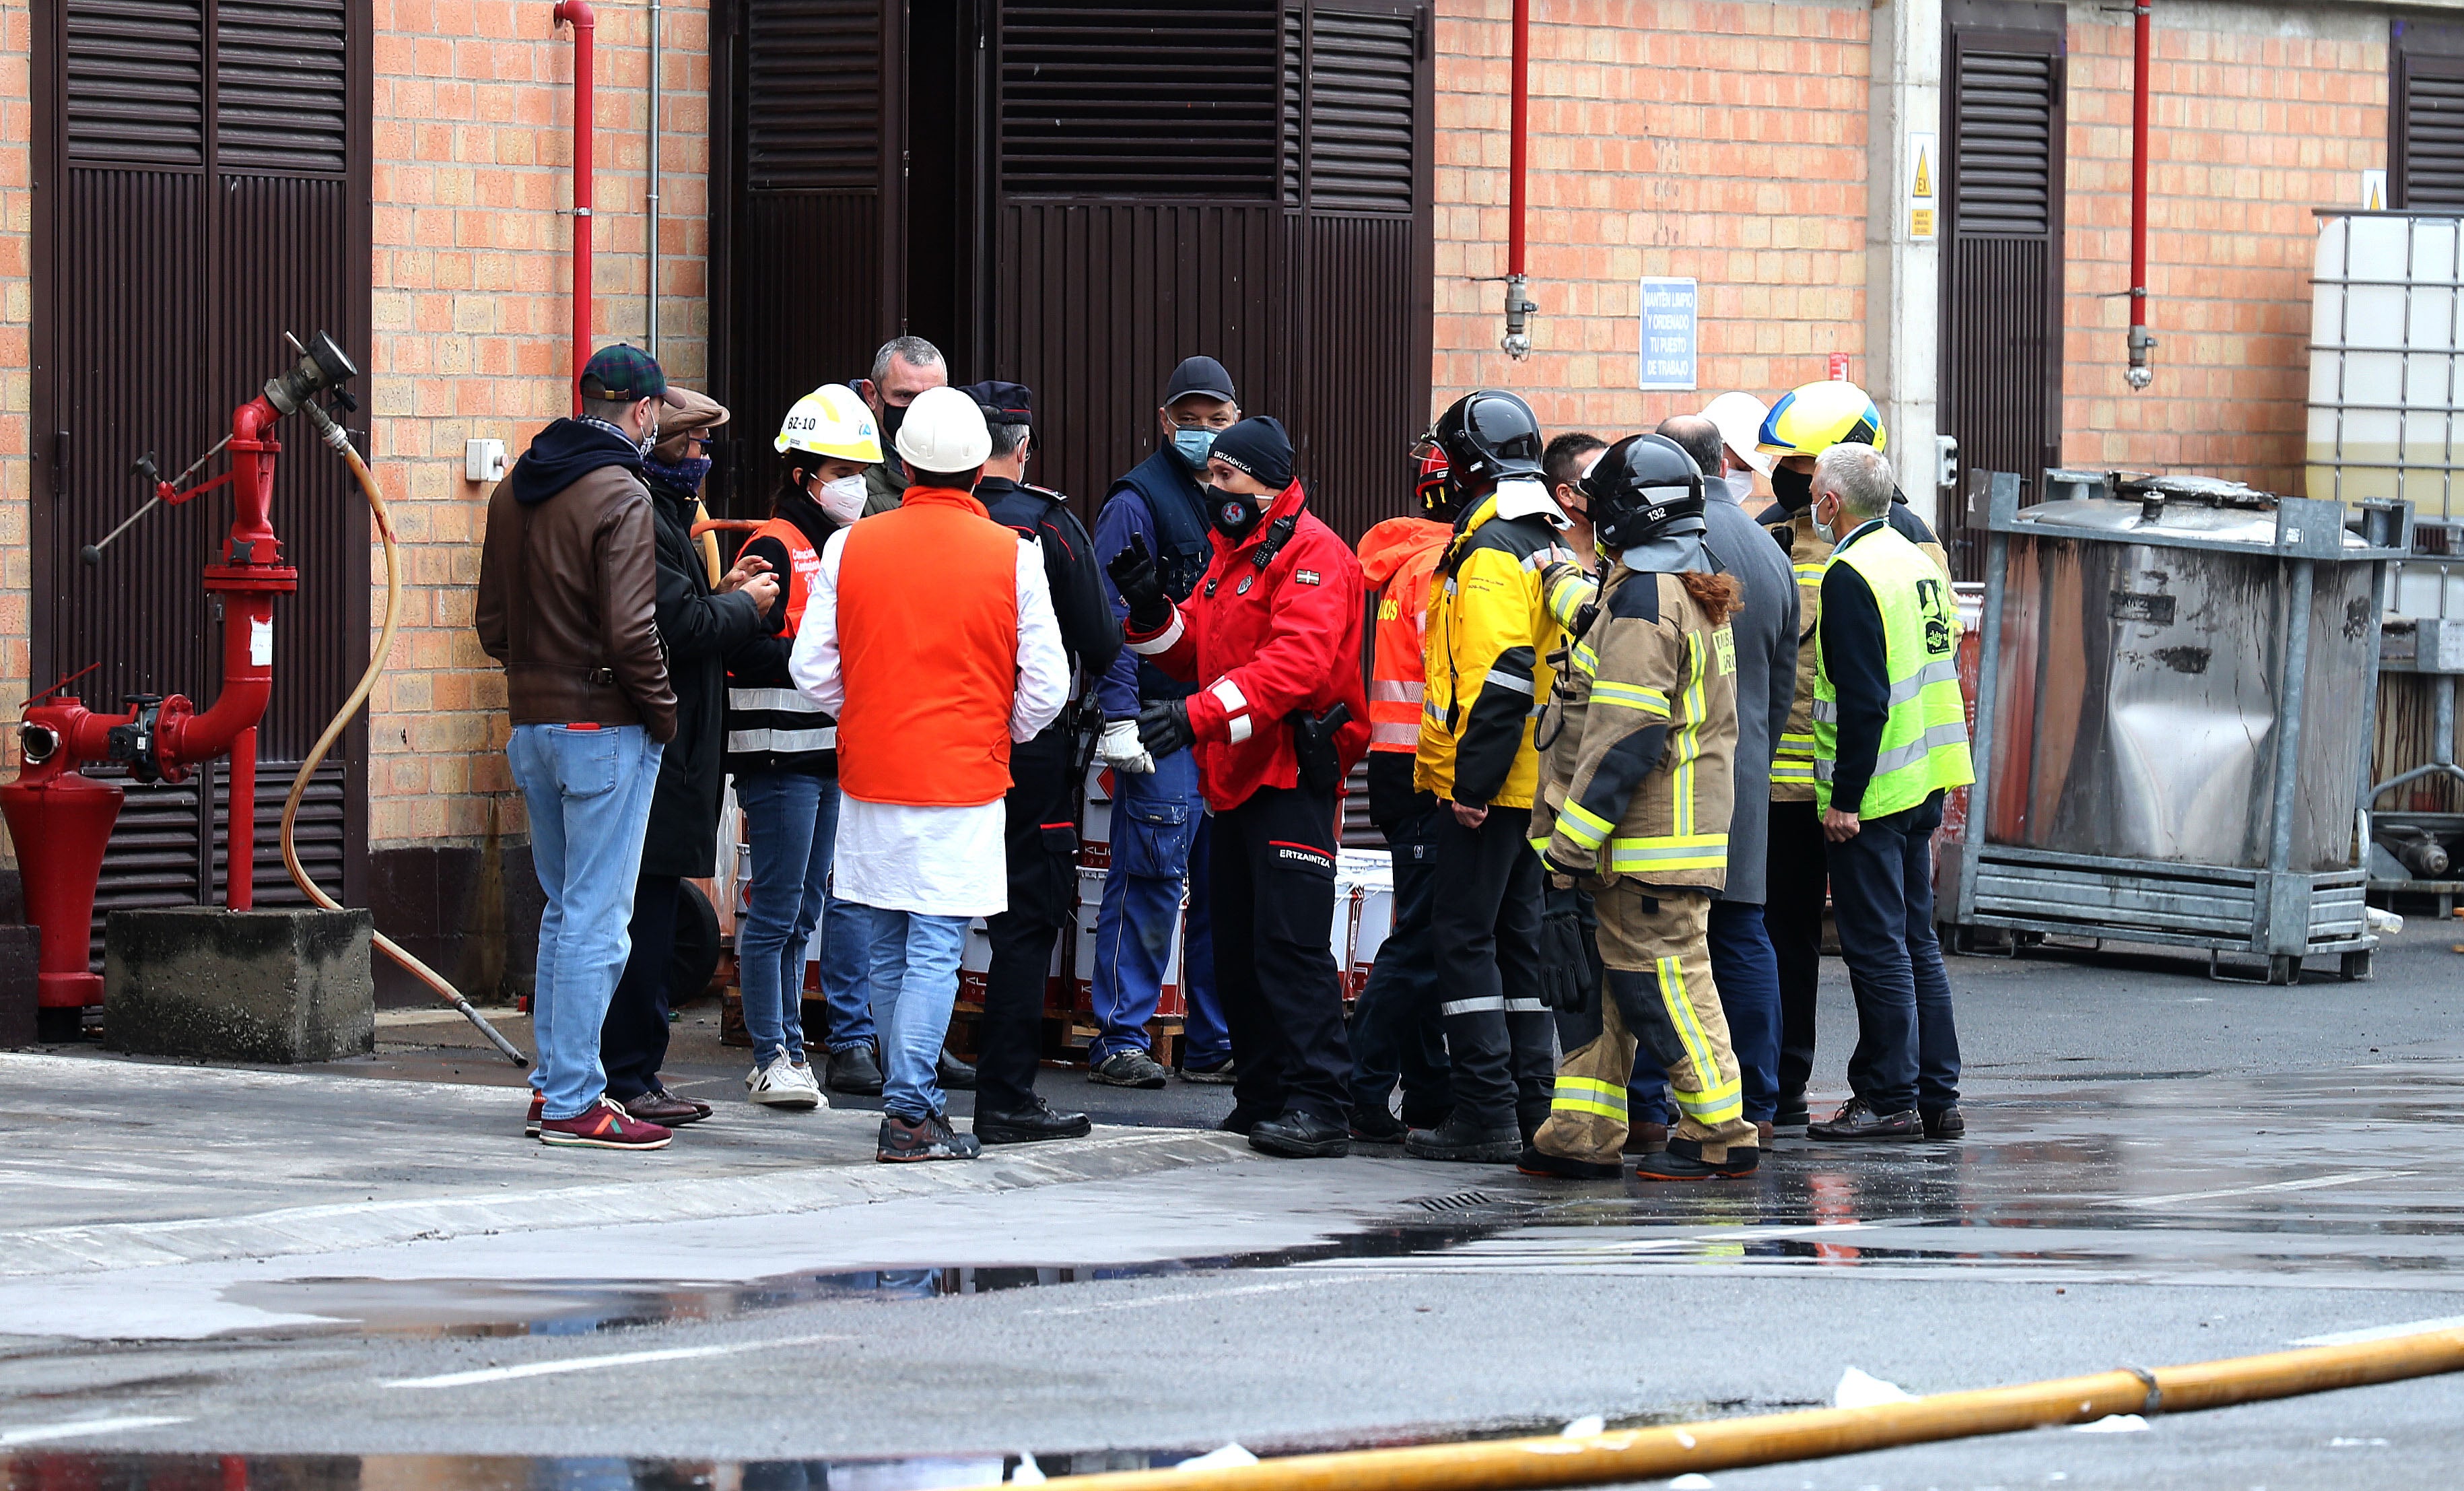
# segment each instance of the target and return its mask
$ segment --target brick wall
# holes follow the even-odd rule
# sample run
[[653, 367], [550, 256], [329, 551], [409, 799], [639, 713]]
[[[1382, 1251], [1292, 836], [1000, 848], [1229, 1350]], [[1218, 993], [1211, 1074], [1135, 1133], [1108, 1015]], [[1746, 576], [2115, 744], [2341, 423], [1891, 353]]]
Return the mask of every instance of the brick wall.
[[[1481, 385], [1511, 388], [1530, 398], [1547, 427], [1633, 432], [1734, 387], [1770, 396], [1824, 374], [1828, 353], [1848, 352], [1854, 377], [1862, 366], [1869, 11], [1862, 5], [1712, 3], [1708, 0], [1532, 0], [1528, 263], [1539, 305], [1532, 358], [1519, 365], [1501, 353], [1502, 278], [1507, 231], [1511, 0], [1438, 0], [1437, 46], [1435, 399], [1440, 406]], [[1686, 276], [1700, 279], [1700, 394], [1644, 393], [1637, 389], [1639, 278]]]
[[2127, 298], [2109, 295], [2128, 287], [2132, 31], [2128, 18], [2079, 3], [2070, 7], [2063, 459], [2081, 465], [2182, 469], [2235, 478], [2279, 492], [2300, 492], [2316, 207], [2360, 205], [2360, 171], [2387, 166], [2387, 16], [2335, 8], [2158, 7], [2151, 69], [2148, 274], [2156, 371], [2151, 389], [2133, 394], [2124, 382]]
[[[376, 854], [406, 843], [466, 842], [523, 824], [504, 766], [503, 675], [478, 649], [470, 628], [486, 489], [464, 480], [464, 441], [496, 437], [517, 456], [539, 427], [569, 411], [572, 49], [569, 31], [551, 31], [549, 5], [500, 0], [376, 0], [372, 412], [376, 471], [393, 508], [407, 567], [402, 633], [372, 703], [369, 839]], [[645, 340], [648, 4], [605, 0], [597, 6], [594, 341]], [[706, 367], [708, 11], [706, 0], [667, 0], [663, 56], [660, 356], [673, 378], [694, 385]]]

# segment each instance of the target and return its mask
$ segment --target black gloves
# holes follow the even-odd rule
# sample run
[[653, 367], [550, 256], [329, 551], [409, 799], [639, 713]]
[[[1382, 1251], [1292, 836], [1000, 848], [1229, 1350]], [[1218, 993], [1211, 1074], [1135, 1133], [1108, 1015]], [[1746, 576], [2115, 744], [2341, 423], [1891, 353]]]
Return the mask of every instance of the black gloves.
[[[1187, 748], [1194, 744], [1195, 737], [1189, 723], [1185, 701], [1175, 700], [1149, 703], [1142, 708], [1136, 722], [1140, 742], [1151, 757], [1158, 761], [1171, 754]], [[1145, 559], [1141, 547], [1140, 560]]]
[[1602, 971], [1593, 944], [1582, 925], [1577, 891], [1551, 889], [1545, 893], [1540, 943], [1540, 1000], [1546, 1007], [1564, 1014], [1587, 1014], [1595, 1011]]
[[1142, 537], [1133, 533], [1127, 545], [1108, 562], [1107, 568], [1128, 610], [1128, 618], [1133, 628], [1143, 633], [1160, 632], [1171, 620], [1174, 607]]

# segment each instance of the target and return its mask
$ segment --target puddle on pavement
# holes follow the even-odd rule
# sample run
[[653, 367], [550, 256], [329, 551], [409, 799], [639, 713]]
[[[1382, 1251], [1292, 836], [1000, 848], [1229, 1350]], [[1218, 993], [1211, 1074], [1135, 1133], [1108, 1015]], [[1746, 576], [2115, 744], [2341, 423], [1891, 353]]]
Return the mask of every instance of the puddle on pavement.
[[1221, 1252], [1196, 1222], [1183, 1257], [1106, 1266], [969, 1266], [944, 1259], [909, 1267], [792, 1273], [747, 1282], [318, 1279], [232, 1284], [222, 1295], [231, 1303], [335, 1321], [331, 1329], [430, 1336], [579, 1335], [678, 1322], [709, 1322], [819, 1302], [923, 1301], [1093, 1281], [1255, 1270], [1578, 1270], [1623, 1273], [1695, 1267], [2037, 1272], [2081, 1279], [2170, 1277], [2191, 1281], [2331, 1272], [2353, 1281], [2437, 1284], [2464, 1267], [2451, 1241], [2464, 1215], [2457, 1136], [2464, 1133], [2464, 1065], [2426, 1062], [2408, 1067], [2134, 1087], [1974, 1104], [1966, 1143], [1852, 1146], [1786, 1141], [1752, 1181], [1670, 1188], [1633, 1180], [1569, 1186], [1485, 1168], [1431, 1177], [1466, 1187], [1401, 1204], [1373, 1224], [1273, 1252]]

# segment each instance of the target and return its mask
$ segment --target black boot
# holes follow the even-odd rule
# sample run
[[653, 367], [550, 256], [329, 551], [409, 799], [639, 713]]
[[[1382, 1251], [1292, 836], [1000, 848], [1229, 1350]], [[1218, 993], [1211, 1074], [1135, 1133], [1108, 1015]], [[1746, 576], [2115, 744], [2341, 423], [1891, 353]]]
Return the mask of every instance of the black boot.
[[869, 1043], [830, 1052], [825, 1062], [825, 1084], [833, 1091], [854, 1095], [878, 1096], [883, 1091], [884, 1078], [873, 1049]]
[[1524, 1150], [1520, 1128], [1511, 1123], [1496, 1127], [1479, 1126], [1459, 1108], [1435, 1130], [1410, 1130], [1404, 1141], [1408, 1154], [1425, 1160], [1491, 1163], [1514, 1163]]
[[1353, 1142], [1385, 1145], [1402, 1144], [1408, 1131], [1407, 1125], [1383, 1107], [1354, 1107], [1350, 1114], [1350, 1136]]
[[1696, 1181], [1716, 1178], [1740, 1178], [1752, 1175], [1758, 1167], [1759, 1150], [1751, 1146], [1729, 1146], [1725, 1159], [1716, 1163], [1705, 1160], [1699, 1141], [1672, 1137], [1663, 1152], [1646, 1157], [1637, 1164], [1637, 1178], [1654, 1181]]
[[1527, 1143], [1517, 1162], [1518, 1169], [1527, 1174], [1579, 1181], [1617, 1180], [1622, 1178], [1623, 1163], [1605, 1163], [1583, 1161], [1553, 1155]]
[[1009, 1111], [988, 1111], [979, 1106], [973, 1121], [973, 1133], [986, 1145], [1005, 1145], [1081, 1137], [1090, 1133], [1091, 1122], [1086, 1113], [1055, 1111], [1042, 1097], [1030, 1094], [1028, 1106]]
[[951, 1055], [946, 1050], [939, 1056], [936, 1065], [936, 1077], [938, 1084], [944, 1091], [974, 1091], [977, 1084], [977, 1074], [974, 1067]]
[[1248, 1136], [1250, 1146], [1260, 1152], [1286, 1158], [1322, 1158], [1345, 1156], [1350, 1148], [1347, 1126], [1304, 1110], [1288, 1109], [1278, 1116], [1257, 1123], [1251, 1128]]

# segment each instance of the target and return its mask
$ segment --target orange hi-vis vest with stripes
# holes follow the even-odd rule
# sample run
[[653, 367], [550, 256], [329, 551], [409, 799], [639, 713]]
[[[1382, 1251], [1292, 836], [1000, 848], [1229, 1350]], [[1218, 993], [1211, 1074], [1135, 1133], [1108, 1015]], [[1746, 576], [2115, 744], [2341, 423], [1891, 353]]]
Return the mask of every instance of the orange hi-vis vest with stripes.
[[991, 522], [982, 504], [966, 492], [913, 485], [898, 508], [869, 516], [846, 530], [838, 571], [836, 617], [846, 698], [838, 718], [840, 781], [845, 793], [867, 802], [921, 807], [974, 806], [1000, 801], [1011, 787], [1009, 728], [1018, 669], [1020, 538], [1014, 529]]
[[784, 634], [792, 638], [799, 633], [813, 583], [823, 567], [820, 553], [795, 523], [782, 518], [772, 518], [746, 537], [745, 545], [765, 537], [777, 541], [786, 549], [790, 563], [788, 575], [783, 577], [785, 612]]
[[1425, 687], [1424, 636], [1430, 580], [1453, 530], [1452, 523], [1405, 516], [1381, 522], [1364, 535], [1358, 549], [1365, 579], [1376, 595], [1372, 673], [1368, 687], [1372, 751], [1417, 753]]

